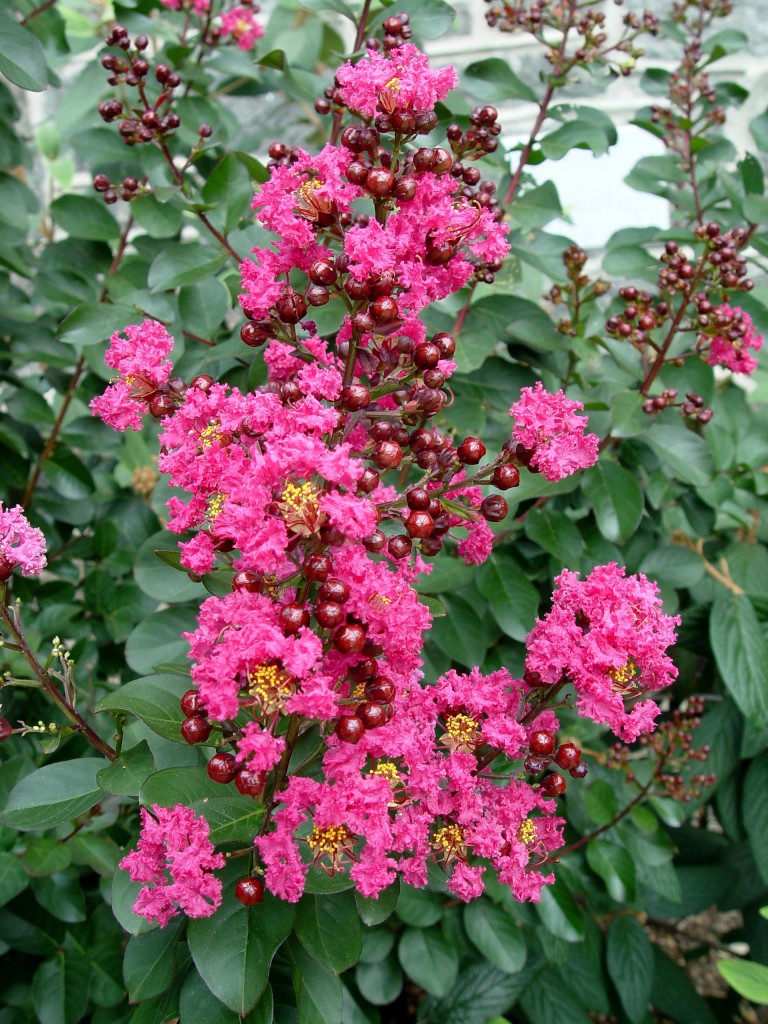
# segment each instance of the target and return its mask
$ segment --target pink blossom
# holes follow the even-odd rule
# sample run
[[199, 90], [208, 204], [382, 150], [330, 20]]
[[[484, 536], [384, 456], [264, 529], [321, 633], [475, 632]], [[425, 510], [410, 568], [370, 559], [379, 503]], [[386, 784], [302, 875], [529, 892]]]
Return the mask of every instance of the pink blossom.
[[179, 547], [181, 551], [181, 565], [190, 572], [201, 575], [211, 571], [215, 563], [215, 551], [212, 539], [207, 532], [201, 532], [188, 542], [180, 542]]
[[457, 71], [451, 66], [437, 70], [430, 68], [427, 56], [413, 44], [408, 43], [392, 49], [386, 56], [368, 48], [366, 56], [353, 65], [350, 61], [336, 71], [343, 102], [351, 109], [371, 118], [381, 111], [392, 113], [396, 110], [419, 112], [429, 111], [457, 85]]
[[142, 325], [130, 325], [124, 328], [125, 338], [118, 331], [113, 334], [105, 356], [106, 365], [118, 371], [119, 377], [108, 385], [104, 393], [90, 402], [90, 409], [114, 430], [124, 431], [129, 426], [136, 430], [141, 429], [148, 402], [167, 382], [171, 374], [172, 364], [168, 357], [175, 343], [161, 323], [147, 319]]
[[729, 323], [727, 337], [719, 334], [711, 339], [708, 357], [709, 364], [723, 366], [735, 373], [752, 374], [759, 363], [747, 350], [760, 351], [763, 344], [763, 336], [755, 330], [752, 319], [748, 313], [738, 307], [732, 308], [725, 302], [713, 311], [712, 318], [727, 316]]
[[663, 614], [657, 586], [641, 574], [626, 576], [624, 568], [611, 563], [596, 568], [582, 581], [576, 574], [565, 569], [557, 579], [551, 612], [537, 622], [527, 639], [526, 669], [538, 673], [543, 681], [552, 684], [565, 677], [572, 681], [576, 690], [578, 710], [587, 717], [610, 726], [617, 735], [629, 740], [652, 730], [658, 709], [652, 701], [645, 701], [626, 711], [625, 701], [671, 684], [678, 672], [665, 651], [675, 640], [675, 628], [681, 619]]
[[161, 0], [162, 5], [173, 10], [179, 10], [185, 7], [192, 7], [195, 14], [202, 14], [207, 13], [210, 8], [210, 0], [181, 0]]
[[248, 768], [257, 771], [268, 772], [278, 764], [285, 748], [285, 741], [283, 737], [275, 737], [270, 732], [264, 731], [256, 722], [249, 722], [243, 728], [242, 738], [237, 742], [237, 760], [246, 762]]
[[587, 426], [587, 418], [576, 414], [584, 404], [566, 398], [562, 390], [554, 394], [547, 392], [539, 380], [534, 388], [522, 387], [520, 399], [509, 409], [514, 421], [513, 440], [525, 448], [533, 451], [529, 466], [541, 471], [548, 480], [554, 482], [595, 463], [599, 453], [599, 440], [595, 434], [583, 434]]
[[209, 827], [205, 818], [196, 816], [192, 810], [177, 803], [172, 809], [153, 805], [151, 813], [141, 808], [142, 825], [141, 836], [135, 849], [121, 860], [120, 867], [129, 872], [132, 882], [145, 882], [133, 907], [134, 912], [151, 920], [156, 919], [163, 928], [180, 910], [192, 918], [211, 916], [221, 903], [222, 883], [210, 872], [225, 865], [223, 856], [216, 853], [209, 839]]
[[372, 534], [377, 526], [377, 510], [372, 501], [366, 497], [360, 497], [350, 494], [342, 494], [337, 491], [329, 491], [320, 499], [320, 509], [328, 515], [331, 525], [336, 527], [351, 540], [362, 540]]
[[467, 536], [460, 541], [457, 548], [459, 556], [468, 564], [482, 564], [491, 554], [493, 549], [494, 533], [484, 519], [468, 527]]
[[247, 7], [237, 6], [225, 12], [221, 18], [221, 32], [223, 36], [231, 35], [237, 42], [238, 48], [245, 51], [253, 49], [257, 39], [264, 36], [264, 28], [261, 23], [256, 20], [253, 10]]
[[39, 575], [46, 566], [46, 542], [41, 530], [31, 526], [21, 505], [4, 509], [0, 500], [0, 583], [8, 579], [14, 567], [20, 566], [24, 576]]

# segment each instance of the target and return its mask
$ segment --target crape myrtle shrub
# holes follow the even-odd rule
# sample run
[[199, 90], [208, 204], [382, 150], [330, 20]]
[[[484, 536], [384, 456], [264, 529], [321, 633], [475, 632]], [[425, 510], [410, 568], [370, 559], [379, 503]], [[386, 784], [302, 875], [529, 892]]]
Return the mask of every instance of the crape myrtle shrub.
[[[444, 1022], [733, 1021], [740, 1007], [733, 989], [704, 1000], [663, 937], [687, 938], [688, 918], [709, 907], [739, 911], [715, 944], [750, 953], [722, 970], [746, 996], [764, 999], [768, 815], [765, 479], [768, 443], [759, 352], [768, 320], [761, 275], [768, 112], [751, 121], [754, 153], [737, 153], [722, 128], [747, 91], [719, 75], [716, 62], [748, 45], [728, 24], [729, 3], [699, 0], [606, 21], [602, 3], [488, 3], [485, 17], [497, 31], [526, 33], [541, 50], [540, 78], [526, 82], [498, 57], [456, 71], [425, 55], [423, 44], [449, 30], [456, 14], [444, 0], [390, 4], [284, 0], [268, 10], [216, 0], [145, 0], [106, 7], [48, 2], [0, 12], [0, 243], [4, 489], [0, 521], [2, 648], [0, 919], [4, 1024], [20, 1022]], [[640, 160], [629, 184], [669, 200], [672, 228], [625, 229], [610, 239], [599, 277], [576, 240], [544, 230], [561, 212], [556, 191], [529, 168], [578, 148], [609, 154], [617, 132], [605, 113], [573, 101], [571, 87], [633, 74], [650, 96], [635, 122], [663, 141], [666, 155]], [[505, 153], [499, 107], [520, 102], [531, 109], [529, 139]], [[677, 60], [666, 69], [645, 66], [644, 39], [659, 33], [676, 44]], [[702, 940], [680, 944], [695, 959], [710, 953]]]

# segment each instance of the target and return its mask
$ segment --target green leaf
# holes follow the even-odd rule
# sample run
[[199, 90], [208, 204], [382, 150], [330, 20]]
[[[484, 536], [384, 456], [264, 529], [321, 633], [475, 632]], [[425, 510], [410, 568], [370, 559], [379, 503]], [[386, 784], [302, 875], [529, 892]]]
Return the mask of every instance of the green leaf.
[[543, 971], [536, 976], [535, 983], [526, 989], [520, 997], [520, 1003], [529, 1020], [538, 1024], [562, 1024], [566, 1021], [570, 1024], [586, 1024], [590, 1019], [579, 1006], [577, 993], [567, 987], [567, 970], [566, 977], [550, 968]]
[[4, 824], [22, 831], [49, 828], [74, 819], [97, 803], [103, 794], [96, 781], [97, 774], [103, 763], [102, 759], [84, 758], [76, 761], [67, 761], [46, 765], [25, 777], [15, 786], [10, 795], [3, 816]]
[[[538, 968], [527, 969], [515, 975], [505, 973], [486, 963], [472, 965], [462, 970], [454, 986], [441, 1000], [429, 996], [421, 1005], [417, 1019], [423, 1024], [486, 1024], [493, 1015], [508, 1010], [516, 1001], [522, 992], [533, 987]], [[557, 1024], [572, 1020], [570, 1013]]]
[[456, 596], [447, 597], [443, 598], [446, 608], [446, 617], [434, 620], [429, 636], [430, 641], [453, 660], [468, 668], [482, 663], [489, 641], [487, 621], [482, 618], [477, 609], [464, 599]]
[[82, 1019], [88, 1009], [89, 995], [90, 967], [81, 953], [71, 949], [64, 949], [56, 958], [44, 962], [35, 972], [32, 989], [35, 1011], [39, 1024], [75, 1024]]
[[748, 811], [744, 815], [744, 821], [754, 859], [763, 880], [768, 882], [768, 752], [764, 751], [751, 761], [747, 770], [744, 783], [743, 807]]
[[183, 742], [180, 732], [180, 726], [185, 717], [180, 707], [180, 699], [190, 686], [189, 680], [184, 677], [173, 674], [158, 674], [130, 681], [101, 699], [96, 706], [96, 712], [107, 711], [121, 711], [133, 714], [143, 721], [154, 733], [167, 739]]
[[518, 641], [523, 641], [532, 627], [538, 611], [539, 595], [517, 562], [512, 556], [497, 550], [481, 567], [478, 572], [478, 587], [488, 602], [492, 615], [505, 634]]
[[510, 216], [511, 222], [527, 229], [542, 227], [556, 218], [561, 217], [563, 212], [556, 187], [553, 182], [547, 181], [542, 185], [529, 189], [513, 202], [510, 207]]
[[271, 963], [275, 953], [290, 932], [296, 911], [293, 906], [266, 893], [263, 904], [253, 907], [245, 907], [235, 899], [232, 890], [228, 888], [222, 905], [212, 917], [190, 921], [188, 929], [189, 946], [197, 969], [212, 993], [222, 1002], [237, 1013], [246, 1014], [256, 1005], [266, 987]]
[[471, 941], [489, 962], [506, 973], [514, 974], [522, 970], [526, 960], [527, 951], [524, 933], [502, 908], [486, 900], [475, 900], [464, 908], [463, 918], [464, 926]]
[[60, 872], [35, 879], [33, 883], [33, 890], [37, 901], [59, 920], [69, 923], [79, 923], [86, 920], [85, 897], [81, 884], [79, 871], [74, 867], [70, 867]]
[[768, 967], [761, 964], [735, 959], [718, 961], [717, 966], [721, 974], [725, 979], [739, 994], [752, 1002], [764, 1005], [768, 1004]]
[[131, 200], [131, 213], [139, 225], [153, 238], [165, 239], [175, 237], [181, 229], [183, 217], [182, 210], [168, 202], [160, 202], [154, 195], [143, 195]]
[[181, 634], [192, 629], [194, 625], [194, 613], [192, 609], [186, 608], [168, 608], [156, 613], [138, 624], [128, 637], [125, 647], [125, 656], [129, 666], [137, 673], [144, 675], [152, 673], [156, 666], [176, 664], [186, 665], [189, 646]]
[[554, 511], [546, 507], [532, 509], [525, 521], [525, 532], [529, 538], [551, 554], [566, 567], [573, 567], [577, 565], [583, 550], [583, 540], [576, 524], [562, 513]]
[[394, 1001], [402, 991], [403, 985], [403, 975], [395, 956], [389, 956], [383, 960], [373, 963], [361, 963], [356, 967], [355, 978], [357, 986], [362, 996], [369, 1002], [376, 1006], [384, 1006]]
[[[409, 24], [415, 36], [425, 39], [436, 39], [448, 32], [454, 23], [456, 16], [454, 8], [444, 0], [398, 0], [397, 11], [408, 13], [410, 20]], [[383, 11], [373, 20], [371, 28], [376, 26], [391, 13], [386, 4]]]
[[98, 241], [109, 241], [118, 237], [120, 233], [120, 227], [117, 221], [100, 200], [83, 196], [68, 194], [58, 198], [50, 205], [50, 213], [56, 223], [72, 237]]
[[602, 459], [588, 471], [583, 486], [584, 492], [591, 502], [600, 531], [606, 539], [616, 543], [626, 541], [633, 536], [642, 518], [644, 506], [643, 494], [635, 475], [616, 463]]
[[360, 921], [352, 892], [324, 896], [305, 895], [298, 905], [295, 928], [296, 934], [308, 953], [337, 974], [355, 965], [360, 957], [362, 943]]
[[10, 852], [0, 851], [0, 906], [10, 901], [27, 887], [29, 880], [23, 864], [19, 859]]
[[581, 913], [573, 897], [561, 880], [557, 880], [554, 885], [542, 886], [540, 903], [536, 907], [537, 913], [545, 927], [554, 935], [568, 942], [577, 942], [582, 939], [584, 932], [584, 925]]
[[377, 897], [364, 897], [359, 892], [355, 892], [355, 900], [360, 917], [364, 924], [371, 926], [377, 925], [388, 919], [394, 911], [397, 904], [400, 891], [400, 883], [398, 878], [394, 883], [381, 891]]
[[427, 927], [438, 922], [442, 917], [442, 897], [425, 889], [417, 889], [402, 883], [397, 904], [397, 917], [406, 924], [418, 927]]
[[598, 779], [587, 788], [583, 797], [585, 811], [596, 825], [602, 825], [610, 823], [618, 811], [618, 800], [614, 789], [607, 781]]
[[713, 472], [712, 458], [705, 440], [700, 436], [687, 429], [682, 423], [676, 425], [656, 423], [650, 431], [643, 436], [642, 441], [653, 449], [662, 461], [666, 463], [679, 479], [696, 487], [705, 487], [710, 483]]
[[46, 89], [48, 82], [47, 66], [44, 52], [40, 43], [34, 34], [19, 24], [13, 17], [0, 12], [0, 71], [9, 81], [23, 89], [38, 92]]
[[713, 604], [710, 619], [710, 640], [718, 669], [725, 685], [742, 713], [756, 726], [761, 727], [768, 725], [768, 641], [760, 626], [754, 609], [747, 595], [728, 592], [718, 593]]
[[616, 129], [608, 116], [602, 111], [590, 107], [564, 104], [550, 110], [549, 116], [564, 122], [561, 127], [551, 132], [540, 140], [541, 151], [547, 159], [559, 160], [574, 148], [591, 150], [595, 156], [602, 156], [617, 140]]
[[717, 1024], [718, 1020], [710, 1009], [706, 1001], [696, 990], [686, 973], [674, 963], [658, 948], [653, 948], [655, 964], [653, 990], [650, 998], [655, 1009], [672, 1018], [679, 1024]]
[[[180, 1020], [187, 1024], [241, 1024], [242, 1018], [228, 1008], [213, 995], [195, 970], [191, 970], [186, 977], [181, 991], [179, 1004]], [[272, 1024], [273, 1016], [272, 989], [268, 986], [256, 1006], [247, 1016], [247, 1024]]]
[[633, 1022], [643, 1020], [648, 1010], [654, 979], [654, 959], [653, 948], [645, 930], [638, 920], [628, 915], [618, 915], [612, 922], [608, 931], [606, 959], [609, 973], [629, 1019]]
[[170, 922], [167, 926], [139, 936], [132, 936], [126, 945], [123, 967], [123, 975], [129, 998], [133, 1002], [138, 1003], [154, 997], [167, 990], [173, 982], [176, 966], [174, 951], [182, 930], [183, 920], [180, 918]]
[[636, 879], [635, 864], [629, 852], [609, 839], [599, 838], [587, 845], [586, 858], [591, 869], [602, 878], [609, 893], [616, 902], [622, 903], [631, 902], [634, 898]]
[[224, 319], [230, 307], [230, 298], [228, 290], [221, 280], [211, 276], [205, 280], [183, 287], [179, 294], [179, 310], [185, 327], [202, 338], [211, 338]]
[[511, 99], [519, 99], [536, 102], [538, 97], [535, 91], [518, 77], [512, 70], [507, 61], [497, 58], [489, 58], [484, 60], [473, 62], [464, 69], [462, 76], [463, 83], [473, 94], [482, 98], [485, 103]]
[[[111, 897], [111, 905], [113, 914], [123, 929], [133, 935], [140, 935], [157, 928], [157, 922], [151, 922], [145, 917], [135, 914], [132, 908], [136, 901], [143, 883], [137, 882], [131, 882], [129, 873], [121, 868], [119, 864], [115, 867], [112, 880]], [[135, 847], [138, 837], [124, 850], [126, 854]]]
[[140, 312], [134, 307], [126, 305], [99, 303], [94, 302], [78, 306], [62, 321], [57, 330], [57, 337], [63, 343], [71, 345], [78, 350], [91, 345], [106, 344], [113, 333], [122, 330], [126, 325], [138, 322], [142, 318]]
[[178, 538], [164, 530], [153, 534], [142, 543], [135, 555], [133, 571], [136, 582], [142, 591], [150, 597], [168, 604], [178, 604], [201, 598], [202, 590], [199, 583], [189, 579], [186, 570], [180, 568], [180, 553], [177, 546]]
[[212, 781], [203, 767], [188, 767], [163, 769], [149, 776], [142, 787], [140, 797], [141, 803], [145, 806], [156, 804], [167, 807], [180, 803], [190, 807], [198, 814], [204, 815], [210, 825], [210, 838], [214, 844], [232, 841], [250, 841], [257, 832], [264, 815], [264, 806], [249, 797], [239, 795], [233, 785], [226, 786]]
[[342, 985], [340, 979], [329, 969], [313, 957], [298, 943], [292, 940], [289, 944], [292, 963], [292, 978], [297, 1001], [298, 1024], [337, 1024], [341, 1020], [342, 1002]]
[[125, 751], [118, 759], [99, 771], [97, 778], [98, 783], [106, 792], [116, 795], [137, 795], [147, 776], [154, 771], [154, 759], [146, 741], [142, 740], [139, 744]]
[[190, 284], [214, 275], [226, 258], [211, 247], [198, 244], [184, 244], [178, 243], [162, 249], [151, 265], [148, 276], [149, 287], [152, 292], [159, 292]]
[[35, 877], [53, 874], [68, 867], [72, 860], [72, 851], [69, 843], [65, 844], [49, 837], [41, 836], [30, 840], [24, 852], [24, 865], [27, 873]]
[[446, 995], [456, 980], [458, 972], [458, 954], [455, 948], [447, 942], [440, 931], [435, 928], [407, 928], [401, 937], [398, 949], [398, 958], [403, 969], [414, 982], [433, 995], [440, 997]]

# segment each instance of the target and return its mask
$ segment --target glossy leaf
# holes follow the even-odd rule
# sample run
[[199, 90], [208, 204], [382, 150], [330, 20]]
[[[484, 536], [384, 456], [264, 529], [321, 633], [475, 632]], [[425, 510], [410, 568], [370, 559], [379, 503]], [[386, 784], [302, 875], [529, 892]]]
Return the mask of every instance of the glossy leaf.
[[640, 1021], [645, 1018], [652, 993], [654, 976], [654, 959], [653, 948], [645, 930], [638, 920], [628, 915], [619, 915], [611, 922], [607, 939], [607, 964], [609, 973], [630, 1021]]
[[515, 974], [523, 968], [527, 953], [524, 933], [502, 908], [485, 900], [476, 900], [465, 907], [463, 918], [465, 928], [470, 939], [475, 946], [492, 965], [509, 974]]
[[104, 763], [101, 759], [89, 758], [76, 761], [67, 761], [46, 765], [21, 780], [11, 792], [2, 817], [6, 824], [22, 831], [47, 828], [72, 820], [93, 806], [103, 796], [96, 780], [97, 773]]
[[182, 676], [167, 674], [159, 674], [130, 681], [101, 699], [96, 706], [96, 712], [109, 711], [128, 712], [135, 715], [149, 726], [152, 731], [165, 738], [181, 742], [180, 726], [185, 717], [180, 708], [180, 699], [186, 690], [190, 688], [190, 682]]
[[747, 595], [728, 592], [719, 593], [714, 602], [710, 619], [710, 639], [719, 671], [728, 690], [741, 711], [759, 726], [768, 726], [768, 641], [760, 626], [752, 604]]
[[360, 921], [352, 892], [326, 896], [315, 896], [305, 895], [298, 905], [295, 928], [297, 936], [307, 952], [337, 974], [353, 966], [359, 959], [362, 945]]

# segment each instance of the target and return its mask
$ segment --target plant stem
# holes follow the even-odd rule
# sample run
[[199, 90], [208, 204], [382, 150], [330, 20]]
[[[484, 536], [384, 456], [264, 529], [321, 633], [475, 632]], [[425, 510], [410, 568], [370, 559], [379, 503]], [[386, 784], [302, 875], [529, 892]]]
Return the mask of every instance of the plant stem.
[[19, 24], [23, 26], [27, 25], [30, 21], [54, 5], [58, 0], [45, 0], [29, 13], [29, 14], [22, 18]]
[[640, 803], [645, 799], [653, 787], [655, 780], [655, 775], [640, 791], [630, 803], [615, 815], [611, 821], [559, 850], [556, 855], [558, 859], [582, 847], [613, 827], [626, 816]]
[[[365, 0], [358, 23], [356, 35], [353, 47], [353, 52], [359, 50], [365, 38], [371, 4], [371, 0]], [[329, 142], [334, 145], [337, 143], [340, 131], [343, 114], [342, 110], [335, 110], [333, 117], [332, 128]]]
[[19, 649], [46, 693], [66, 716], [78, 732], [108, 760], [114, 761], [117, 755], [114, 749], [93, 730], [59, 690], [47, 671], [45, 671], [27, 644], [24, 636], [9, 610], [6, 601], [7, 592], [4, 587], [3, 601], [0, 610], [0, 616], [13, 637]]

